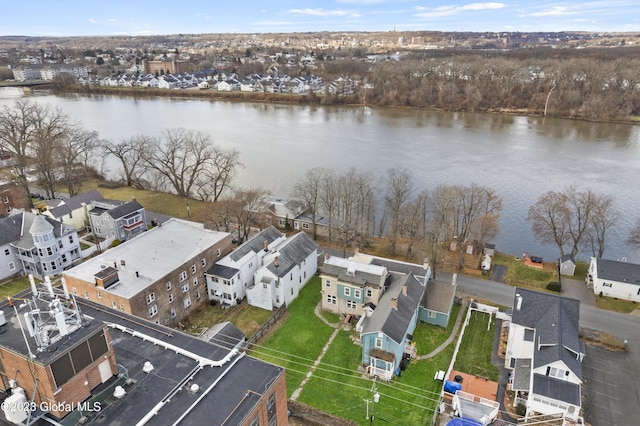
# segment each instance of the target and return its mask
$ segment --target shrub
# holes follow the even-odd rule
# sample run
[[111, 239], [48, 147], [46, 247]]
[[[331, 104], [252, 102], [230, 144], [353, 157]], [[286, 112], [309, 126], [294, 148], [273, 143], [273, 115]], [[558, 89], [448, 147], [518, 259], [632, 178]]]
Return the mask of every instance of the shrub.
[[561, 292], [561, 284], [558, 282], [550, 282], [546, 285], [546, 289], [551, 291], [558, 292], [558, 293]]
[[515, 409], [515, 413], [519, 416], [525, 416], [526, 414], [526, 406], [523, 404], [518, 404]]
[[122, 242], [122, 241], [118, 239], [114, 239], [110, 246], [112, 248], [117, 246], [121, 244]]

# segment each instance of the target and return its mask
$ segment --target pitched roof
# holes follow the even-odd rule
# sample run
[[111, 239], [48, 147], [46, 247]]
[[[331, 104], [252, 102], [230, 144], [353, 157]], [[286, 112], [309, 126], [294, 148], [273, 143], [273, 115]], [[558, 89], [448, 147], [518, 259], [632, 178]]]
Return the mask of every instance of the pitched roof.
[[[391, 272], [389, 275], [389, 287], [382, 296], [377, 307], [365, 323], [363, 329], [363, 334], [382, 332], [394, 341], [400, 344], [406, 336], [413, 316], [419, 304], [425, 289], [421, 282], [411, 273], [402, 274], [404, 273]], [[392, 299], [397, 299], [397, 309], [392, 306]], [[406, 283], [406, 296], [403, 292], [403, 287]]]
[[596, 259], [597, 275], [599, 279], [604, 279], [631, 284], [640, 285], [640, 265], [624, 262], [610, 260], [599, 258], [601, 259]]
[[291, 237], [284, 243], [277, 247], [278, 257], [278, 265], [273, 261], [265, 267], [276, 276], [281, 277], [287, 274], [293, 268], [298, 265], [317, 249], [318, 245], [305, 232], [299, 232]]
[[143, 209], [143, 206], [139, 202], [134, 199], [134, 200], [125, 203], [119, 206], [114, 208], [107, 211], [107, 214], [114, 219], [118, 219], [124, 217], [129, 214]]
[[226, 266], [217, 264], [216, 264], [208, 270], [206, 272], [207, 275], [210, 275], [223, 278], [224, 279], [229, 279], [233, 277], [239, 270], [236, 268]]
[[34, 242], [32, 232], [38, 233], [47, 232], [52, 229], [55, 237], [58, 238], [66, 234], [71, 230], [75, 231], [72, 227], [47, 216], [34, 214], [29, 212], [22, 212], [16, 215], [21, 217], [21, 221], [20, 234], [16, 240], [12, 240], [16, 248], [30, 249], [34, 247]]
[[264, 242], [267, 241], [267, 244], [271, 244], [275, 240], [284, 236], [284, 235], [274, 227], [270, 225], [270, 227], [262, 231], [243, 244], [231, 253], [229, 256], [232, 260], [237, 262], [239, 260], [247, 254], [251, 252], [257, 253], [264, 248]]
[[[538, 292], [517, 287], [512, 318], [513, 323], [535, 330], [534, 358], [534, 369], [558, 361], [564, 362], [581, 381], [582, 379], [581, 361], [578, 356], [584, 353], [584, 346], [579, 339], [579, 301], [547, 293]], [[519, 296], [522, 298], [520, 309], [517, 308]]]
[[444, 313], [449, 313], [457, 286], [451, 283], [440, 281], [432, 280], [427, 283], [422, 302], [422, 306], [429, 310]]
[[533, 374], [533, 385], [532, 389], [535, 394], [543, 395], [556, 400], [563, 401], [576, 406], [581, 406], [580, 385], [564, 380], [559, 379], [552, 377], [539, 374]]
[[386, 268], [380, 265], [373, 265], [369, 263], [358, 262], [351, 259], [346, 259], [334, 256], [325, 260], [322, 267], [322, 273], [337, 277], [340, 281], [347, 282], [361, 286], [380, 286], [381, 281], [384, 285], [388, 272]]
[[63, 202], [56, 207], [48, 209], [53, 217], [58, 218], [63, 216], [69, 214], [74, 211], [85, 205], [87, 205], [94, 201], [105, 199], [97, 190], [91, 190], [87, 192], [61, 201]]
[[0, 245], [7, 244], [16, 241], [20, 238], [23, 220], [23, 212], [15, 214], [6, 217], [0, 218]]

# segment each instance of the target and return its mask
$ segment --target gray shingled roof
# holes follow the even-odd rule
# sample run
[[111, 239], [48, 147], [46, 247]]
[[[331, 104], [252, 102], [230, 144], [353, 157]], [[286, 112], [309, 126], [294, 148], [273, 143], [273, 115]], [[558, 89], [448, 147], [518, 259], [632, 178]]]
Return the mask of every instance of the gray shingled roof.
[[267, 265], [267, 269], [276, 276], [281, 277], [285, 275], [294, 267], [301, 264], [314, 250], [317, 250], [318, 246], [305, 232], [299, 232], [287, 240], [287, 241], [277, 248], [279, 254], [278, 259], [278, 266], [273, 262]]
[[576, 406], [581, 406], [580, 386], [574, 383], [564, 380], [538, 374], [533, 374], [533, 393], [545, 396], [553, 399], [566, 402]]
[[233, 277], [239, 270], [238, 269], [222, 265], [216, 264], [205, 273], [208, 275], [220, 277], [225, 279], [229, 279]]
[[[376, 309], [366, 322], [363, 329], [363, 334], [376, 333], [381, 331], [390, 338], [399, 344], [402, 342], [406, 335], [413, 315], [419, 304], [425, 289], [423, 285], [410, 273], [405, 273], [391, 272], [387, 291], [383, 294]], [[397, 309], [391, 308], [391, 298], [397, 299]], [[405, 284], [407, 285], [407, 295], [402, 294], [402, 289]]]
[[429, 310], [448, 314], [450, 310], [454, 294], [457, 286], [447, 282], [432, 280], [427, 283], [422, 302], [422, 306]]
[[[578, 378], [582, 379], [581, 363], [577, 356], [585, 351], [579, 339], [579, 301], [547, 293], [543, 293], [516, 287], [516, 293], [512, 318], [512, 322], [536, 331], [534, 355], [534, 368], [549, 364], [556, 361], [563, 361]], [[517, 300], [519, 294], [522, 298], [521, 310], [517, 310]]]
[[108, 210], [106, 213], [114, 219], [118, 219], [124, 217], [129, 214], [137, 211], [142, 209], [144, 207], [140, 203], [135, 200], [132, 200], [112, 209]]
[[40, 215], [36, 215], [33, 219], [29, 228], [29, 233], [33, 235], [37, 235], [49, 233], [54, 227], [46, 220], [44, 216]]
[[17, 213], [0, 219], [0, 245], [2, 245], [16, 241], [20, 238], [20, 235], [22, 227], [23, 217], [23, 213]]
[[630, 284], [640, 285], [640, 265], [625, 262], [615, 261], [604, 259], [596, 259], [597, 275], [599, 279], [606, 279], [619, 282], [624, 282]]
[[85, 193], [63, 200], [63, 204], [53, 208], [49, 209], [49, 211], [53, 217], [58, 218], [68, 214], [84, 205], [87, 205], [94, 201], [103, 200], [103, 196], [96, 190], [92, 190]]
[[236, 262], [250, 252], [254, 252], [256, 253], [263, 249], [265, 239], [270, 244], [275, 240], [283, 236], [283, 234], [274, 227], [272, 226], [262, 231], [240, 246], [229, 255], [232, 260]]
[[348, 274], [345, 267], [325, 262], [322, 267], [322, 273], [327, 275], [336, 276], [339, 280], [363, 287], [379, 287], [381, 280], [381, 276], [361, 270], [356, 268], [353, 272]]

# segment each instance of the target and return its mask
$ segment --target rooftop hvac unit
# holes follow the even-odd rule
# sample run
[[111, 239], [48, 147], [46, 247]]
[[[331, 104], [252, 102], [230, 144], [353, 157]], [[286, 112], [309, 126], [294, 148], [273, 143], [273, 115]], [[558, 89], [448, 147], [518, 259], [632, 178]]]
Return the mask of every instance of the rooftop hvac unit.
[[2, 409], [7, 420], [12, 423], [20, 425], [25, 424], [29, 414], [29, 404], [22, 388], [17, 388], [13, 389], [13, 394], [5, 399], [2, 405]]

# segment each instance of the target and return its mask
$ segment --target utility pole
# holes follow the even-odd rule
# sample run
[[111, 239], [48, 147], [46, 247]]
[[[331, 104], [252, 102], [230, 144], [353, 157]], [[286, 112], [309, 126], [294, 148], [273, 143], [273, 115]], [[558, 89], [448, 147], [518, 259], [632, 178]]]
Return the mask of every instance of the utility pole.
[[[371, 390], [372, 398], [370, 399], [363, 399], [366, 403], [366, 419], [370, 421], [370, 425], [372, 425], [374, 420], [375, 414], [375, 404], [379, 402], [380, 398], [380, 394], [377, 392], [376, 381], [376, 377], [374, 377], [372, 386]], [[369, 415], [369, 403], [371, 403], [371, 415]]]

